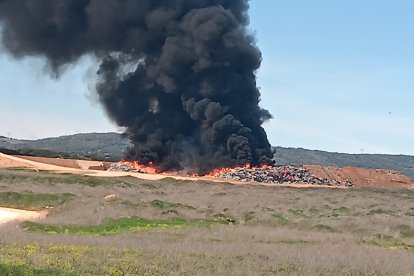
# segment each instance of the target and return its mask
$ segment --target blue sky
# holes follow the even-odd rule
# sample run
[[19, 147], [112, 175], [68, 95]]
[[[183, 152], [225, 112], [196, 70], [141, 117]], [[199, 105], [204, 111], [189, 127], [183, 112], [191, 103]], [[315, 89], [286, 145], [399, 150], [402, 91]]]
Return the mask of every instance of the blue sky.
[[[412, 33], [414, 26], [414, 0], [311, 0], [252, 0], [250, 13], [251, 19], [250, 31], [254, 32], [263, 55], [262, 67], [258, 72], [258, 83], [262, 93], [262, 106], [271, 111], [275, 119], [264, 125], [272, 144], [276, 145], [354, 153], [369, 153], [414, 154], [414, 37]], [[43, 74], [43, 62], [39, 59], [14, 60], [4, 54], [0, 55], [0, 135], [31, 139], [83, 132], [102, 132], [119, 130], [107, 118], [88, 87], [92, 87], [96, 68], [91, 59], [85, 58], [77, 65], [67, 69], [66, 73], [57, 81]]]

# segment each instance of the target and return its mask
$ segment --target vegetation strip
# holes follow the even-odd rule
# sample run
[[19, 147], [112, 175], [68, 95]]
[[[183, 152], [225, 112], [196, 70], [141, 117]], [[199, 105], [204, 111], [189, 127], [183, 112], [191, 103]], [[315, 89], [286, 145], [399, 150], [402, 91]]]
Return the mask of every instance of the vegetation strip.
[[305, 240], [275, 240], [277, 241], [269, 240], [261, 240], [257, 242], [259, 243], [270, 244], [275, 244], [292, 245], [302, 245], [313, 244], [317, 243], [315, 241]]
[[185, 208], [194, 209], [194, 207], [182, 204], [183, 203], [178, 203], [170, 202], [159, 200], [155, 200], [151, 201], [151, 206], [157, 208], [161, 209], [172, 208]]
[[385, 248], [390, 249], [396, 249], [405, 250], [414, 253], [414, 245], [405, 243], [397, 240], [391, 237], [385, 237], [385, 238], [374, 240], [363, 240], [362, 243], [365, 244], [377, 247]]
[[144, 265], [140, 259], [141, 251], [129, 249], [104, 248], [81, 245], [47, 244], [31, 243], [27, 244], [13, 243], [8, 244], [3, 244], [0, 248], [0, 275], [33, 276], [46, 276], [62, 275], [66, 276], [85, 275], [161, 275], [160, 273], [156, 274], [157, 271], [152, 269], [151, 265], [145, 268], [139, 268]]
[[[0, 275], [27, 276], [88, 275], [168, 275], [172, 274], [183, 275], [230, 275], [236, 271], [243, 275], [249, 273], [240, 273], [246, 271], [253, 275], [384, 275], [376, 272], [370, 273], [349, 268], [310, 268], [305, 265], [293, 262], [269, 263], [260, 259], [254, 261], [250, 257], [221, 255], [211, 256], [192, 254], [178, 253], [179, 262], [177, 265], [177, 258], [172, 258], [160, 252], [143, 251], [134, 249], [123, 249], [82, 245], [46, 244], [31, 243], [27, 244], [13, 243], [3, 245], [0, 249]], [[225, 265], [224, 274], [222, 269]], [[399, 273], [394, 275], [404, 275]]]
[[73, 273], [66, 272], [61, 270], [49, 269], [38, 269], [32, 268], [27, 265], [21, 265], [17, 266], [2, 264], [0, 262], [0, 275], [14, 275], [18, 276], [22, 275], [26, 276], [30, 275], [31, 276], [46, 276], [44, 275], [53, 276], [75, 276], [75, 274]]
[[19, 209], [32, 210], [38, 210], [49, 207], [53, 207], [62, 204], [68, 200], [74, 197], [74, 195], [69, 193], [59, 194], [38, 194], [30, 192], [16, 193], [18, 192], [0, 192], [0, 207], [15, 208]]
[[277, 221], [280, 225], [285, 225], [289, 224], [289, 220], [284, 217], [283, 216], [282, 214], [278, 213], [272, 213], [272, 215]]
[[23, 183], [29, 181], [32, 183], [35, 183], [51, 185], [59, 184], [78, 185], [84, 185], [92, 187], [103, 186], [107, 186], [114, 185], [126, 179], [120, 177], [108, 178], [92, 176], [71, 174], [72, 173], [66, 173], [56, 174], [52, 172], [46, 171], [39, 171], [39, 172], [29, 169], [24, 170], [6, 169], [0, 169], [0, 181], [4, 182], [17, 183]]
[[124, 217], [126, 218], [112, 219], [101, 225], [89, 226], [77, 226], [73, 225], [63, 226], [59, 226], [43, 224], [32, 222], [23, 222], [23, 230], [38, 232], [45, 232], [51, 234], [65, 234], [88, 235], [99, 235], [114, 234], [127, 231], [134, 232], [160, 228], [165, 228], [172, 227], [179, 228], [190, 225], [209, 226], [213, 224], [221, 224], [225, 223], [221, 221], [205, 220], [196, 220], [190, 221], [180, 218], [174, 218], [168, 221], [158, 220], [149, 220], [137, 217]]

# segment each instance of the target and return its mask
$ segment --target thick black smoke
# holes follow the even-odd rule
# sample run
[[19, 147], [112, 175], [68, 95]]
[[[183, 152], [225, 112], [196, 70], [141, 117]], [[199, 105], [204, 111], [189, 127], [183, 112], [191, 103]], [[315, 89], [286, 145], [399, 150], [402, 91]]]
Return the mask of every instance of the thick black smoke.
[[44, 56], [53, 71], [58, 74], [64, 65], [77, 62], [81, 56], [92, 54], [102, 61], [98, 73], [100, 81], [97, 85], [97, 93], [108, 114], [117, 124], [126, 128], [133, 145], [127, 152], [127, 158], [147, 163], [152, 162], [164, 170], [183, 169], [204, 172], [217, 167], [234, 165], [271, 163], [273, 155], [265, 132], [261, 125], [272, 116], [259, 107], [260, 93], [256, 85], [255, 71], [260, 67], [261, 54], [255, 45], [253, 37], [246, 32], [248, 0], [0, 0], [0, 22], [2, 26], [4, 47], [16, 57], [35, 56]]

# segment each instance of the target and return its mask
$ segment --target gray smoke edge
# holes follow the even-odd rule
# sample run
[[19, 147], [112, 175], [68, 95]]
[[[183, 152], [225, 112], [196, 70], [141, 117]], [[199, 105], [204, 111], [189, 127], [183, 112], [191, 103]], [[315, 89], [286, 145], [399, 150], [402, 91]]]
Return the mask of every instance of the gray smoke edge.
[[57, 77], [67, 65], [74, 64], [84, 55], [92, 55], [101, 62], [97, 74], [96, 92], [108, 115], [121, 127], [125, 128], [133, 146], [126, 151], [126, 158], [147, 164], [151, 162], [164, 170], [183, 170], [200, 173], [204, 173], [218, 167], [226, 166], [272, 164], [273, 154], [262, 124], [271, 118], [270, 112], [259, 107], [260, 93], [257, 87], [255, 72], [260, 66], [262, 57], [253, 36], [248, 33], [248, 1], [241, 0], [22, 0], [0, 0], [0, 21], [4, 50], [17, 58], [31, 56], [44, 57], [52, 71]]

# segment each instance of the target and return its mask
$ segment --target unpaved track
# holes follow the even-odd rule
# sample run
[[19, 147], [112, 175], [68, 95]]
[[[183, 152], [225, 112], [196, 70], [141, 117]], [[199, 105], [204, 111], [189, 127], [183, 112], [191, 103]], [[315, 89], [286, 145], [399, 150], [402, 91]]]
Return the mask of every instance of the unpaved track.
[[16, 209], [6, 208], [0, 207], [0, 225], [14, 221], [29, 220], [37, 220], [46, 218], [47, 214], [47, 212], [43, 211], [38, 212], [36, 211], [28, 211]]
[[111, 162], [92, 161], [86, 160], [65, 159], [59, 158], [33, 157], [35, 156], [17, 156], [20, 158], [46, 164], [54, 165], [62, 167], [80, 169], [85, 170], [89, 170], [90, 167], [99, 167], [103, 165], [104, 166], [109, 167], [111, 163]]
[[[94, 170], [90, 170], [75, 168], [65, 167], [56, 165], [48, 164], [15, 156], [7, 155], [0, 152], [0, 167], [6, 168], [19, 167], [25, 167], [30, 168], [36, 170], [43, 170], [50, 171], [58, 173], [69, 173], [85, 175], [91, 176], [106, 177], [112, 177], [131, 176], [142, 179], [151, 180], [159, 180], [167, 177], [171, 177], [180, 180], [200, 180], [200, 178], [183, 176], [164, 174], [148, 174], [125, 172], [110, 171]], [[215, 182], [220, 180], [214, 179]], [[207, 180], [213, 180], [212, 178]]]
[[41, 170], [47, 170], [54, 171], [65, 170], [65, 172], [68, 172], [73, 170], [75, 171], [76, 169], [47, 164], [25, 159], [19, 157], [8, 155], [1, 153], [0, 154], [0, 166], [3, 167], [7, 168], [14, 167], [26, 167]]

